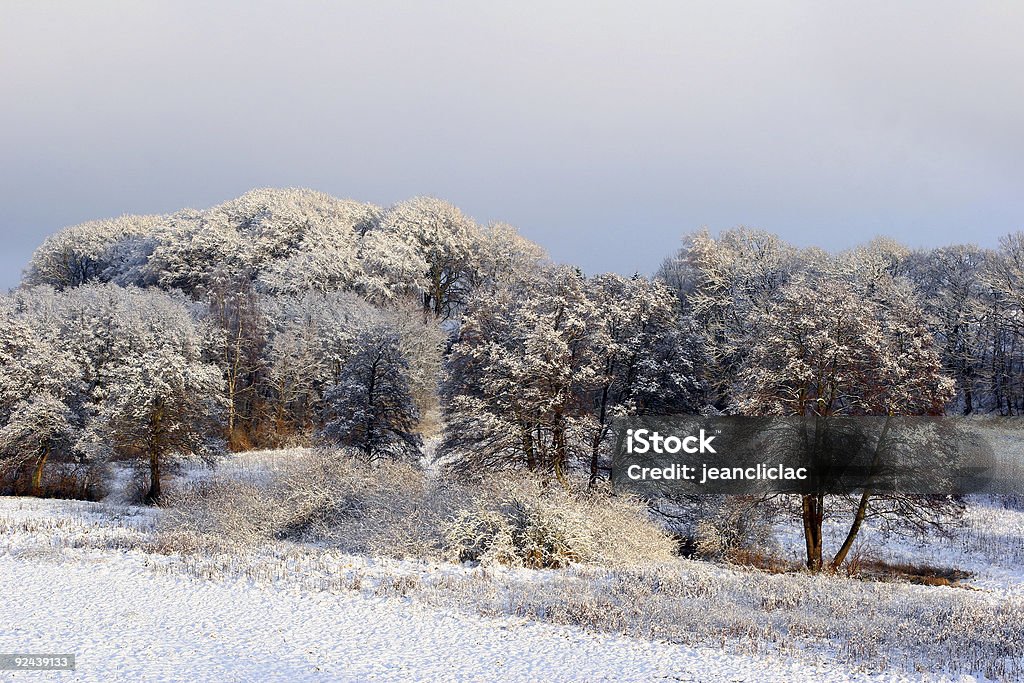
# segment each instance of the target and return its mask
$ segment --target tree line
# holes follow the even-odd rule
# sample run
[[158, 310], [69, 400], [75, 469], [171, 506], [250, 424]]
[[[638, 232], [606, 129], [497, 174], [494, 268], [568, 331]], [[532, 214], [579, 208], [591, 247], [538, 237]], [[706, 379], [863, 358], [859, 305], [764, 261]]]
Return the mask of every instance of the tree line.
[[[46, 239], [28, 263], [22, 286], [0, 300], [0, 466], [5, 490], [43, 494], [46, 468], [56, 462], [102, 477], [102, 463], [120, 459], [140, 463], [149, 473], [148, 500], [159, 498], [162, 470], [178, 457], [322, 441], [353, 448], [367, 459], [423, 457], [425, 437], [433, 437], [429, 455], [456, 472], [529, 469], [564, 482], [577, 474], [594, 484], [608, 475], [610, 422], [616, 416], [685, 413], [759, 415], [928, 415], [981, 412], [1015, 416], [1024, 410], [1024, 233], [1006, 236], [996, 250], [964, 245], [914, 251], [884, 238], [838, 254], [794, 247], [772, 234], [745, 228], [689, 234], [653, 277], [587, 274], [551, 262], [541, 248], [502, 223], [482, 227], [446, 201], [421, 196], [385, 209], [306, 190], [256, 190], [217, 207], [159, 216], [127, 216], [70, 227]], [[802, 518], [820, 525], [825, 499], [803, 501]]]

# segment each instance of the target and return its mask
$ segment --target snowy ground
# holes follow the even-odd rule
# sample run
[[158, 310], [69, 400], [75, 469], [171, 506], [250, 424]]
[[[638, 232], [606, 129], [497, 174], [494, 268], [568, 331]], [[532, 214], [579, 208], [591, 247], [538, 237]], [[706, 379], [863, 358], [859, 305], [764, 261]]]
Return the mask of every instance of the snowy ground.
[[[550, 681], [840, 681], [869, 679], [833, 669], [808, 669], [805, 663], [775, 658], [735, 656], [710, 649], [693, 649], [616, 637], [590, 635], [578, 630], [511, 620], [484, 619], [422, 608], [402, 601], [261, 588], [239, 582], [202, 582], [151, 573], [140, 558], [112, 556], [0, 559], [3, 594], [11, 597], [0, 640], [0, 651], [58, 651], [78, 653], [78, 671], [63, 676], [68, 680], [312, 681], [317, 680]], [[30, 674], [7, 674], [11, 679], [28, 679]], [[900, 680], [895, 675], [873, 680]]]
[[[868, 522], [862, 531], [854, 551], [863, 550], [872, 558], [892, 563], [905, 563], [957, 569], [971, 573], [964, 585], [998, 594], [1024, 596], [1024, 511], [1006, 508], [996, 497], [975, 497], [970, 500], [961, 519], [948, 536], [909, 537], [883, 533]], [[777, 526], [776, 534], [787, 557], [795, 561], [802, 560], [804, 539], [795, 524]], [[849, 521], [845, 519], [828, 519], [825, 524], [826, 550], [837, 548], [848, 531]]]
[[[66, 652], [78, 655], [78, 669], [73, 673], [5, 673], [0, 680], [365, 681], [369, 680], [514, 681], [818, 681], [982, 680], [969, 676], [945, 676], [927, 672], [863, 672], [823, 659], [772, 654], [741, 654], [724, 649], [678, 645], [588, 632], [578, 628], [539, 623], [519, 617], [487, 618], [452, 609], [432, 607], [406, 597], [381, 597], [371, 591], [319, 589], [292, 578], [225, 572], [200, 578], [171, 556], [150, 552], [145, 546], [156, 512], [148, 509], [17, 498], [0, 498], [0, 646], [0, 652]], [[361, 569], [372, 574], [373, 562], [368, 560]]]
[[[1015, 680], [1021, 660], [991, 667], [991, 653], [1019, 640], [1020, 630], [1005, 625], [1024, 622], [1024, 511], [995, 499], [972, 499], [961, 526], [948, 540], [887, 537], [869, 526], [861, 539], [876, 559], [953, 567], [972, 573], [960, 588], [873, 583], [840, 578], [771, 574], [684, 560], [647, 576], [593, 569], [543, 571], [472, 568], [431, 561], [404, 561], [345, 554], [335, 549], [291, 543], [244, 552], [205, 547], [194, 553], [166, 546], [157, 528], [161, 510], [128, 505], [116, 492], [106, 504], [0, 497], [0, 652], [76, 653], [76, 672], [0, 672], [0, 680], [163, 681], [419, 681], [987, 681], [973, 670], [1003, 671], [1002, 680]], [[282, 451], [245, 454], [220, 463], [219, 471], [239, 480], [262, 481], [290, 454]], [[781, 550], [798, 560], [802, 541], [794, 529], [780, 528]], [[640, 608], [608, 616], [603, 599], [620, 600], [634, 596]], [[187, 468], [174, 483], [210, 476], [204, 468]], [[968, 645], [948, 662], [949, 643]], [[826, 530], [838, 537], [844, 527], [835, 523]], [[652, 579], [661, 593], [649, 594]]]

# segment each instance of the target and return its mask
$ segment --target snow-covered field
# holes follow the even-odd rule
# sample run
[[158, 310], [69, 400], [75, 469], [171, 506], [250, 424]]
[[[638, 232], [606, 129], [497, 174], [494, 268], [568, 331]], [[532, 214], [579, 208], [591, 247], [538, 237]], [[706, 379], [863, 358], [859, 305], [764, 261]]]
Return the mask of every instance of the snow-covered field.
[[[523, 619], [489, 619], [420, 606], [408, 600], [364, 597], [360, 594], [292, 590], [244, 581], [205, 581], [153, 571], [150, 560], [138, 553], [64, 552], [5, 555], [0, 560], [0, 584], [5, 600], [0, 646], [1, 651], [55, 651], [77, 653], [78, 669], [72, 674], [45, 674], [61, 680], [114, 681], [324, 681], [807, 681], [902, 680], [897, 675], [873, 676], [852, 674], [834, 666], [808, 667], [806, 662], [775, 657], [734, 655], [710, 648], [690, 648], [621, 637], [588, 634], [579, 629], [532, 623]], [[12, 680], [29, 679], [33, 674], [6, 674]]]
[[[73, 680], [618, 680], [748, 681], [781, 680], [973, 680], [970, 676], [943, 676], [927, 672], [865, 673], [825, 660], [814, 663], [806, 657], [738, 654], [722, 649], [666, 644], [532, 622], [520, 617], [484, 618], [453, 609], [432, 608], [407, 597], [385, 596], [328, 585], [319, 590], [294, 576], [252, 573], [211, 572], [206, 579], [175, 558], [144, 550], [155, 513], [147, 509], [110, 507], [88, 503], [0, 498], [0, 527], [4, 531], [0, 570], [0, 591], [4, 596], [0, 651], [53, 651], [77, 653], [79, 669], [73, 674], [7, 674], [10, 679], [49, 676]], [[372, 581], [388, 574], [414, 571], [408, 564], [363, 562], [359, 569]]]
[[[371, 681], [958, 681], [1010, 680], [1022, 675], [1019, 638], [1024, 624], [1024, 512], [982, 500], [972, 501], [963, 526], [951, 539], [932, 543], [865, 537], [884, 549], [885, 559], [930, 562], [973, 572], [962, 587], [879, 584], [836, 577], [778, 575], [687, 560], [643, 574], [595, 569], [547, 570], [499, 569], [348, 555], [333, 549], [286, 542], [238, 555], [221, 548], [182, 553], [165, 543], [158, 528], [160, 510], [135, 506], [0, 497], [0, 652], [75, 652], [78, 670], [66, 673], [0, 672], [0, 680]], [[267, 463], [242, 461], [225, 466], [255, 477]], [[633, 595], [633, 611], [609, 609]], [[963, 643], [964, 651], [951, 658], [941, 654]], [[911, 643], [903, 654], [893, 643]], [[1011, 652], [996, 662], [992, 652]]]

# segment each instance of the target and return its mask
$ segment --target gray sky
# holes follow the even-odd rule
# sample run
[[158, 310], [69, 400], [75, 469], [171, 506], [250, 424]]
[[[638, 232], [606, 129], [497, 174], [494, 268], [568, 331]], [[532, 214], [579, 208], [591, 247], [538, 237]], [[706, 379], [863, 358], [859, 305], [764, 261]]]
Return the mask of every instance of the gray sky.
[[994, 246], [997, 237], [1024, 225], [1024, 2], [623, 2], [400, 2], [59, 2], [4, 0], [0, 19], [0, 288], [14, 285], [34, 246], [61, 226], [122, 213], [156, 213], [215, 204], [258, 186], [302, 186], [385, 205], [421, 193], [447, 198], [482, 222], [499, 219], [515, 224], [559, 260], [578, 263], [589, 271], [651, 272], [689, 230], [746, 224], [773, 231], [796, 243], [839, 248], [882, 234], [919, 246], [968, 241]]

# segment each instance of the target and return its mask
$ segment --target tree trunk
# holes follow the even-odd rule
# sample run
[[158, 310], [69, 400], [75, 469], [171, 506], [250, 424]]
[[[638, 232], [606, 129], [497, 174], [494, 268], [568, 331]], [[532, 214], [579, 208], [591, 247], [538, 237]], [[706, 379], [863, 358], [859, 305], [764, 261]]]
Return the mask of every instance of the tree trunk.
[[865, 489], [862, 495], [853, 521], [846, 538], [832, 561], [830, 566], [833, 571], [837, 570], [845, 560], [853, 544], [865, 518], [867, 508], [871, 493], [871, 489]]
[[164, 410], [162, 403], [158, 401], [156, 406], [149, 419], [149, 437], [147, 441], [150, 472], [150, 488], [144, 499], [147, 504], [155, 504], [161, 495], [161, 473], [160, 468], [161, 448], [163, 433], [163, 425], [162, 421]]
[[802, 506], [806, 553], [806, 567], [813, 572], [819, 572], [822, 567], [822, 533], [824, 496], [820, 494], [811, 494], [802, 496]]
[[161, 487], [160, 456], [159, 449], [155, 444], [151, 444], [149, 450], [150, 482], [150, 486], [144, 500], [148, 504], [155, 504], [161, 495]]
[[606, 434], [607, 407], [609, 401], [610, 385], [606, 382], [602, 389], [598, 419], [598, 425], [597, 430], [591, 444], [592, 448], [591, 456], [590, 469], [589, 488], [593, 488], [597, 483], [599, 472], [599, 467], [600, 447]]
[[235, 431], [238, 377], [234, 372], [228, 372], [226, 384], [228, 393], [227, 436], [228, 447], [233, 451], [238, 451]]
[[372, 462], [374, 455], [375, 441], [374, 436], [375, 426], [375, 406], [376, 402], [377, 370], [381, 357], [382, 351], [378, 350], [378, 354], [368, 368], [369, 374], [367, 385], [366, 402], [365, 406], [366, 410], [366, 417], [364, 423], [364, 429], [365, 429], [363, 449], [367, 462]]
[[436, 266], [431, 268], [431, 282], [430, 293], [425, 295], [424, 305], [427, 310], [432, 310], [433, 314], [435, 318], [441, 318], [444, 311], [444, 299], [446, 288], [442, 281], [443, 279], [443, 271]]
[[550, 449], [545, 439], [541, 425], [538, 423], [533, 426], [533, 437], [532, 441], [534, 448], [536, 465], [537, 469], [546, 468], [551, 466]]
[[[841, 566], [853, 545], [865, 518], [869, 501], [873, 491], [872, 486], [866, 486], [861, 497], [852, 523], [846, 538], [830, 564], [831, 570], [836, 570]], [[869, 481], [877, 475], [883, 451], [891, 428], [892, 416], [887, 417], [875, 448], [869, 472]]]
[[31, 491], [33, 496], [42, 497], [43, 493], [43, 477], [44, 467], [50, 452], [49, 446], [45, 446], [42, 450], [33, 472], [31, 483]]
[[563, 487], [568, 488], [567, 469], [567, 448], [564, 419], [560, 413], [555, 418], [552, 428], [553, 453], [552, 462], [554, 474]]
[[532, 428], [524, 423], [521, 423], [521, 437], [523, 449], [526, 456], [527, 467], [530, 472], [537, 470], [537, 459], [532, 432]]

